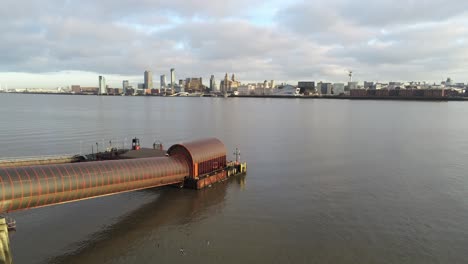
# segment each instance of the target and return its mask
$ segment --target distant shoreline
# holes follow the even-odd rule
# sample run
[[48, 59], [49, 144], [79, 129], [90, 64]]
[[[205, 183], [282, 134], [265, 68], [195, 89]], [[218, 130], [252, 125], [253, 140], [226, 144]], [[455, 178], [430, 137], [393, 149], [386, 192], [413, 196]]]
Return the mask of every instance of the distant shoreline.
[[299, 99], [323, 99], [346, 100], [384, 100], [407, 101], [468, 101], [468, 97], [414, 97], [416, 96], [411, 97], [407, 97], [387, 96], [383, 97], [373, 96], [358, 97], [344, 96], [286, 96], [264, 95], [266, 96], [260, 95], [238, 95], [231, 97], [242, 98], [276, 98]]
[[[370, 100], [403, 101], [436, 101], [440, 102], [447, 101], [468, 101], [468, 97], [418, 97], [414, 96], [410, 97], [388, 96], [381, 97], [375, 96], [356, 97], [346, 96], [298, 96], [276, 95], [232, 95], [227, 98], [262, 98], [285, 99], [317, 99], [352, 100]], [[26, 95], [30, 94], [35, 95], [61, 95], [84, 96], [99, 96], [94, 94], [83, 94], [61, 93], [54, 93], [32, 92], [26, 92], [28, 93], [20, 92], [0, 92], [0, 94], [17, 94]], [[178, 97], [180, 96], [172, 96], [150, 95], [135, 95], [127, 97]], [[111, 97], [116, 96], [123, 96], [121, 95], [100, 95], [108, 97], [107, 96]], [[200, 96], [186, 96], [189, 98], [197, 98]], [[218, 97], [211, 97], [213, 98], [223, 98], [219, 96]], [[202, 96], [205, 97], [210, 97], [212, 96]]]

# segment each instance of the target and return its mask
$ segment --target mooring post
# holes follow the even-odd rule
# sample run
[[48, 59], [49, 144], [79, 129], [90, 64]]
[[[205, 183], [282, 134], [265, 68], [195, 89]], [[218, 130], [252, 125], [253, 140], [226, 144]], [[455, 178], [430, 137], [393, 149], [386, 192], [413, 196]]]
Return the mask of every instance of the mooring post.
[[5, 218], [0, 218], [0, 264], [10, 264], [12, 263], [12, 259], [10, 250], [9, 241], [8, 228], [7, 223]]

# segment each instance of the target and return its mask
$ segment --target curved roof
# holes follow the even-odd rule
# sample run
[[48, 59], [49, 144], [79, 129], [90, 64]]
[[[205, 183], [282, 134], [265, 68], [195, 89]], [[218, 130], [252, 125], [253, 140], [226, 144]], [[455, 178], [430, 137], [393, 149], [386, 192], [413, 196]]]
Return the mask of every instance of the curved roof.
[[224, 144], [219, 140], [215, 138], [204, 139], [195, 141], [178, 144], [171, 146], [167, 152], [170, 156], [173, 151], [179, 147], [185, 148], [190, 155], [193, 163], [198, 163], [221, 157], [226, 156], [226, 149]]

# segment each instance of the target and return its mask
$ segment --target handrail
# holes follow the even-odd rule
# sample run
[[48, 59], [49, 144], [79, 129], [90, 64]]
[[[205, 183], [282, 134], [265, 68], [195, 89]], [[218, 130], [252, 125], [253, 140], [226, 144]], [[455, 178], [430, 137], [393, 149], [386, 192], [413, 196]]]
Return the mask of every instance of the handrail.
[[0, 157], [0, 163], [3, 162], [10, 162], [23, 161], [42, 160], [61, 159], [67, 158], [71, 158], [77, 155], [75, 154], [61, 154], [57, 155], [51, 155], [31, 156], [12, 157], [2, 158], [4, 157]]

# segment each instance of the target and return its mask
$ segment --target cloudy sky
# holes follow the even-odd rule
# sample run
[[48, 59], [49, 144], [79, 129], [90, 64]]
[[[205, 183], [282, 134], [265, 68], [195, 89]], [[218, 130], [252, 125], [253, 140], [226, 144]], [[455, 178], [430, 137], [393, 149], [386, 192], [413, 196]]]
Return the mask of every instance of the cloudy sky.
[[200, 76], [206, 79], [213, 73], [219, 81], [225, 72], [236, 73], [241, 81], [260, 81], [274, 79], [278, 82], [294, 82], [298, 80], [347, 81], [347, 70], [354, 70], [356, 80], [364, 81], [413, 80], [440, 81], [448, 77], [460, 82], [468, 82], [468, 0], [316, 0], [302, 1], [288, 0], [100, 0], [2, 0], [0, 11], [0, 85], [11, 87], [53, 87], [74, 84], [97, 86], [97, 75], [104, 75], [112, 86], [120, 86], [123, 79], [129, 79], [134, 83], [142, 81], [144, 69], [153, 70], [155, 83], [161, 74], [169, 75], [170, 67], [176, 68], [177, 78], [195, 77]]

